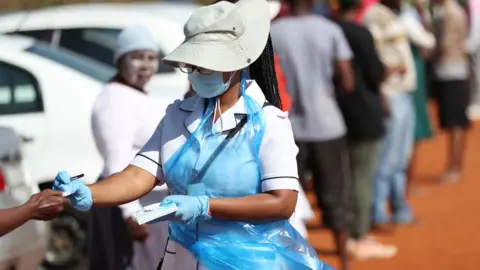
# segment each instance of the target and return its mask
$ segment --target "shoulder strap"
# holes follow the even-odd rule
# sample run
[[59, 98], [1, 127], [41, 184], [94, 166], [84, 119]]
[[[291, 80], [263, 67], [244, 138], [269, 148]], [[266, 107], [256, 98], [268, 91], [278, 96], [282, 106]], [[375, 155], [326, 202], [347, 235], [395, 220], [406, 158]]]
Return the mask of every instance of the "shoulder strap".
[[[247, 122], [247, 115], [240, 120], [240, 121], [235, 127], [234, 129], [230, 130], [226, 137], [222, 142], [215, 150], [202, 167], [201, 169], [195, 177], [193, 181], [188, 184], [194, 184], [199, 183], [211, 165], [215, 160], [217, 157], [226, 146], [230, 140], [232, 138], [237, 135], [240, 130], [244, 127]], [[265, 102], [262, 107], [263, 109], [267, 106], [271, 106], [272, 105], [267, 102]]]

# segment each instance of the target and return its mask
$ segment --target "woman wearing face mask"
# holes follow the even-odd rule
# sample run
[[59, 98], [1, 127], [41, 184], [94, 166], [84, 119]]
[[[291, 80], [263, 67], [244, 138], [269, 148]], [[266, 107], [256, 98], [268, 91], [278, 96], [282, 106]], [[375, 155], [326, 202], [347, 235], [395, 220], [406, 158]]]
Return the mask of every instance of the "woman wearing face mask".
[[[284, 111], [289, 111], [291, 107], [291, 100], [290, 96], [287, 91], [286, 86], [286, 79], [282, 71], [279, 60], [277, 55], [274, 55], [274, 61], [275, 71], [277, 79], [279, 92], [281, 103], [281, 109]], [[268, 0], [267, 3], [269, 4], [270, 16], [270, 20], [274, 20], [278, 17], [282, 7], [282, 3], [278, 0]], [[195, 95], [195, 92], [191, 85], [188, 91], [185, 95], [185, 99], [192, 96]], [[234, 3], [238, 2], [238, 0], [224, 0], [229, 2]], [[213, 3], [217, 3], [223, 0], [218, 0], [217, 0]]]
[[[159, 102], [145, 93], [144, 86], [158, 70], [157, 46], [149, 30], [139, 25], [134, 25], [123, 30], [118, 37], [114, 60], [118, 68], [117, 74], [104, 88], [97, 98], [94, 107], [92, 118], [92, 130], [99, 151], [104, 160], [104, 168], [99, 179], [104, 179], [125, 169], [131, 160], [151, 136], [164, 113], [160, 109]], [[131, 202], [117, 207], [96, 207], [92, 213], [90, 233], [90, 270], [155, 269], [159, 254], [153, 250], [164, 248], [167, 240], [168, 232], [166, 223], [159, 223], [151, 225], [139, 225], [134, 222], [131, 216], [145, 205], [161, 201], [167, 193], [166, 187], [158, 188], [140, 200]]]
[[[157, 251], [166, 254], [162, 269], [332, 269], [317, 259], [316, 252], [293, 228], [288, 221], [295, 208], [299, 186], [296, 162], [297, 147], [294, 142], [292, 130], [288, 115], [279, 109], [281, 105], [274, 69], [272, 47], [269, 35], [270, 24], [268, 5], [265, 0], [241, 0], [235, 4], [224, 1], [198, 9], [190, 18], [184, 28], [186, 39], [178, 48], [164, 59], [165, 63], [180, 68], [189, 75], [189, 79], [197, 95], [183, 101], [177, 101], [171, 105], [151, 138], [126, 169], [99, 183], [87, 186], [78, 181], [70, 182], [67, 174], [58, 174], [53, 188], [74, 193], [70, 198], [74, 207], [82, 211], [88, 210], [93, 205], [117, 205], [137, 199], [147, 193], [158, 184], [167, 183], [171, 194], [162, 201], [162, 205], [174, 203], [178, 208], [169, 224], [169, 242], [165, 251]], [[246, 68], [249, 68], [251, 81], [246, 78]]]

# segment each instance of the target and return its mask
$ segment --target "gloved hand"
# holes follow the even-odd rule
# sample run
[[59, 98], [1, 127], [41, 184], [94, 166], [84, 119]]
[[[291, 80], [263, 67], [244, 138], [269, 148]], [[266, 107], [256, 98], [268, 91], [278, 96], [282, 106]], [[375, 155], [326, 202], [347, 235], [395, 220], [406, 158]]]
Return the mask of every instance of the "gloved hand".
[[68, 199], [70, 199], [72, 206], [76, 209], [83, 212], [89, 210], [93, 204], [91, 191], [83, 182], [79, 180], [73, 181], [70, 180], [70, 176], [63, 170], [56, 175], [52, 189], [64, 192], [64, 193], [69, 194]]
[[200, 219], [206, 219], [210, 218], [209, 211], [209, 199], [207, 196], [203, 196], [195, 197], [197, 196], [177, 195], [170, 195], [165, 198], [161, 203], [161, 205], [173, 202], [177, 205], [178, 209], [175, 214], [175, 219], [182, 221], [187, 224], [192, 223]]

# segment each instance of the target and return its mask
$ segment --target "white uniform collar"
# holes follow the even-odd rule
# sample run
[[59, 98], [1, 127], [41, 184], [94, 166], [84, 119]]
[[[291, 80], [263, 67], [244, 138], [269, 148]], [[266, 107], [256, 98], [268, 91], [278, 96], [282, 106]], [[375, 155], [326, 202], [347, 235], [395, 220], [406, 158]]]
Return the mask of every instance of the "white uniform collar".
[[[190, 133], [194, 132], [200, 123], [204, 111], [205, 99], [196, 95], [195, 95], [183, 101], [180, 105], [180, 109], [190, 114], [185, 118], [184, 123], [185, 126]], [[218, 131], [227, 131], [233, 129], [237, 124], [247, 113], [246, 111], [244, 98], [242, 97], [236, 102], [237, 103], [226, 111], [222, 113], [223, 129], [219, 118], [215, 123], [215, 129]], [[247, 80], [247, 85], [246, 94], [259, 104], [258, 108], [262, 108], [263, 104], [265, 103], [266, 99], [262, 91], [258, 85], [254, 80]]]

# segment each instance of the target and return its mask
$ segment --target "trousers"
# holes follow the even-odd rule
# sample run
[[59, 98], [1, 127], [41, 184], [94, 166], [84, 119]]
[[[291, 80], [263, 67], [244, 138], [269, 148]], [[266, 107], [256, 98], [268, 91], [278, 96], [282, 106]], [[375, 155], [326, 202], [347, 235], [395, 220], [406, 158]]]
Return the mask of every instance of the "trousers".
[[352, 238], [359, 239], [366, 235], [369, 231], [371, 226], [371, 210], [373, 191], [374, 186], [375, 172], [380, 154], [382, 143], [382, 139], [374, 139], [355, 142], [349, 142], [350, 166], [351, 165], [353, 194], [352, 202], [353, 220], [350, 229], [350, 234]]
[[387, 101], [390, 109], [390, 116], [386, 123], [386, 134], [382, 142], [380, 158], [376, 172], [374, 193], [373, 212], [373, 220], [374, 224], [381, 224], [391, 221], [386, 210], [387, 202], [389, 202], [391, 207], [393, 221], [399, 223], [409, 223], [412, 219], [412, 213], [410, 208], [406, 199], [406, 170], [408, 166], [412, 151], [414, 142], [414, 110], [410, 93], [401, 93], [394, 96], [387, 97]]

